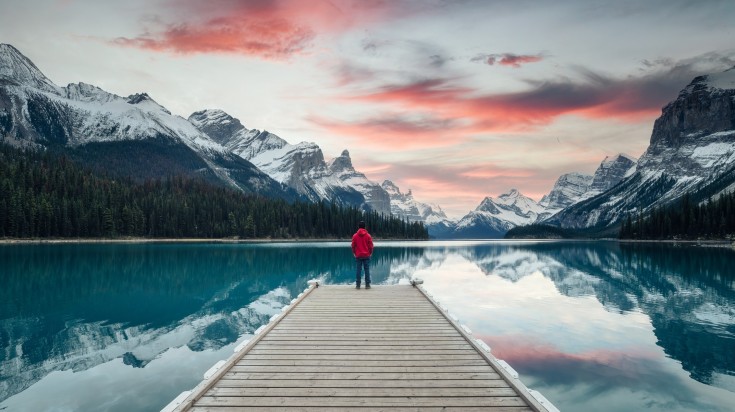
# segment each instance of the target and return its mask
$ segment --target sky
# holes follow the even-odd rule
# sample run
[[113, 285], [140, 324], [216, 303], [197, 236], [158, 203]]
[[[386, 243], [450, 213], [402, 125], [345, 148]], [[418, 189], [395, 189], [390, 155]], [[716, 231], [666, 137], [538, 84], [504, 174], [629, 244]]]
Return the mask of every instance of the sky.
[[735, 1], [623, 0], [613, 1], [437, 0], [145, 0], [111, 1], [43, 0], [0, 0], [0, 42], [14, 45], [58, 85], [85, 82], [122, 96], [144, 91], [173, 113], [187, 118], [193, 111], [218, 108], [241, 120], [245, 127], [271, 131], [293, 144], [306, 140], [320, 145], [327, 160], [349, 149], [355, 168], [379, 184], [387, 178], [420, 201], [438, 204], [455, 219], [476, 207], [486, 196], [497, 196], [513, 188], [538, 201], [564, 172], [592, 173], [606, 156], [625, 153], [639, 158], [648, 145], [653, 124], [664, 106], [697, 75], [719, 72], [735, 66]]

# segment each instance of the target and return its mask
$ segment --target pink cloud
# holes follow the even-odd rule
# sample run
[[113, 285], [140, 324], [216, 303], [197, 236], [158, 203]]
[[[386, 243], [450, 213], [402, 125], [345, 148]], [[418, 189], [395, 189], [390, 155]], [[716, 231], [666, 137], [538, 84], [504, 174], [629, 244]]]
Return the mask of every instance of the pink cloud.
[[497, 64], [503, 66], [507, 66], [515, 68], [519, 68], [525, 64], [539, 62], [543, 60], [545, 56], [539, 55], [522, 55], [511, 53], [504, 53], [500, 54], [482, 54], [473, 58], [472, 61], [481, 61], [491, 66]]
[[188, 0], [172, 2], [163, 13], [170, 15], [168, 20], [176, 20], [167, 24], [158, 23], [156, 28], [132, 38], [121, 37], [113, 40], [114, 44], [160, 52], [170, 52], [183, 54], [206, 53], [240, 54], [266, 59], [285, 59], [293, 55], [305, 52], [319, 33], [338, 33], [411, 12], [390, 2], [375, 1], [325, 0], [304, 1], [298, 0], [254, 0], [250, 1], [218, 0], [206, 2]]
[[550, 81], [532, 83], [530, 89], [514, 93], [478, 95], [474, 89], [454, 85], [451, 79], [429, 79], [407, 84], [387, 86], [362, 94], [344, 96], [342, 100], [365, 102], [413, 113], [422, 113], [428, 117], [439, 119], [467, 134], [494, 132], [514, 133], [527, 131], [550, 123], [559, 116], [573, 114], [589, 118], [614, 118], [627, 122], [638, 122], [652, 118], [659, 112], [662, 102], [645, 95], [645, 88], [638, 89], [636, 82], [625, 81], [595, 82]]
[[452, 120], [427, 117], [418, 118], [391, 114], [385, 114], [355, 121], [341, 121], [318, 116], [310, 117], [311, 122], [335, 134], [359, 139], [361, 147], [369, 147], [393, 151], [421, 148], [444, 147], [458, 143], [460, 136], [455, 133], [455, 129], [463, 127]]

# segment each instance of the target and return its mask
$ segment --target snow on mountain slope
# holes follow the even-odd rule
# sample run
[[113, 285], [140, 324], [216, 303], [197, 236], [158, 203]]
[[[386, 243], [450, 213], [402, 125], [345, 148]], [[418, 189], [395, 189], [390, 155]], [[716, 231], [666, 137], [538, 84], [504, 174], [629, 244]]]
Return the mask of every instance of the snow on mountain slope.
[[204, 110], [193, 113], [188, 120], [214, 140], [224, 145], [226, 149], [251, 162], [277, 181], [289, 186], [312, 201], [326, 200], [337, 204], [358, 206], [386, 214], [390, 212], [390, 200], [387, 193], [377, 184], [371, 181], [363, 174], [354, 169], [348, 151], [344, 151], [336, 158], [326, 162], [320, 147], [314, 143], [308, 142], [292, 144], [269, 132], [246, 128], [240, 121], [220, 110]]
[[593, 179], [588, 190], [583, 197], [588, 198], [608, 190], [620, 182], [629, 172], [636, 165], [637, 159], [624, 153], [621, 153], [611, 158], [606, 157], [595, 172]]
[[385, 180], [381, 186], [390, 195], [391, 209], [391, 213], [395, 216], [406, 219], [413, 222], [422, 222], [426, 224], [446, 223], [450, 221], [440, 206], [425, 203], [415, 200], [411, 190], [404, 194], [400, 190], [391, 180]]
[[512, 227], [534, 223], [540, 214], [544, 212], [545, 208], [513, 188], [509, 193], [503, 194], [496, 198], [486, 197], [476, 209], [465, 216], [459, 221], [450, 237], [455, 238], [501, 238]]
[[440, 206], [420, 202], [414, 199], [411, 190], [404, 194], [400, 190], [391, 180], [385, 180], [381, 185], [390, 197], [391, 213], [395, 216], [414, 222], [422, 222], [427, 228], [431, 237], [444, 237], [445, 233], [451, 230], [456, 223], [448, 218]]
[[45, 147], [53, 146], [62, 149], [78, 161], [111, 174], [120, 174], [139, 179], [164, 177], [173, 174], [200, 177], [245, 191], [280, 197], [293, 198], [295, 193], [286, 193], [282, 187], [250, 163], [229, 153], [225, 147], [214, 141], [184, 118], [173, 115], [144, 92], [122, 97], [85, 83], [70, 84], [65, 87], [57, 87], [29, 60], [11, 45], [0, 45], [0, 134], [5, 142], [18, 146]]
[[26, 85], [48, 93], [59, 94], [63, 91], [52, 82], [27, 58], [14, 47], [7, 44], [0, 44], [0, 86], [11, 85], [19, 86]]
[[[606, 226], [617, 223], [626, 216], [644, 212], [653, 206], [666, 204], [677, 199], [686, 193], [697, 190], [731, 172], [735, 166], [735, 68], [721, 73], [697, 77], [679, 93], [678, 97], [663, 108], [661, 116], [655, 121], [649, 147], [635, 165], [635, 170], [626, 172], [622, 182], [602, 193], [566, 209], [549, 219], [549, 223], [574, 228]], [[719, 182], [724, 186], [728, 186], [728, 182]]]
[[558, 178], [549, 194], [545, 195], [538, 204], [551, 211], [556, 210], [560, 210], [575, 203], [585, 195], [593, 181], [594, 176], [573, 172], [562, 175]]

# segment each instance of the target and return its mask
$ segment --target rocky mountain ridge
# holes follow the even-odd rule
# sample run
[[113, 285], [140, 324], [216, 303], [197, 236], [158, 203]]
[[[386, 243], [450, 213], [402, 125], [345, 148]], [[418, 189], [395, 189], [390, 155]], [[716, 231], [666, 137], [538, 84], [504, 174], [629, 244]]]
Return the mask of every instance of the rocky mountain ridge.
[[344, 150], [337, 158], [326, 161], [320, 147], [313, 142], [302, 142], [295, 144], [290, 144], [285, 140], [269, 132], [246, 128], [240, 121], [221, 110], [198, 110], [188, 118], [192, 124], [215, 141], [220, 142], [230, 151], [251, 162], [275, 180], [292, 188], [298, 193], [312, 201], [328, 201], [343, 205], [360, 206], [364, 209], [387, 214], [391, 209], [389, 196], [378, 184], [371, 181], [363, 174], [354, 169], [348, 150]]
[[[649, 147], [637, 162], [634, 170], [627, 174], [619, 184], [593, 197], [573, 205], [550, 218], [547, 222], [567, 228], [607, 227], [618, 224], [627, 216], [643, 213], [653, 207], [666, 205], [687, 193], [704, 192], [715, 195], [722, 190], [733, 187], [735, 180], [732, 173], [735, 166], [735, 68], [720, 73], [697, 77], [679, 93], [678, 97], [663, 108], [661, 116], [655, 121]], [[718, 187], [707, 187], [716, 182]]]
[[85, 83], [70, 84], [65, 87], [56, 86], [29, 60], [11, 45], [0, 44], [0, 135], [4, 141], [13, 145], [61, 150], [82, 163], [110, 174], [127, 176], [140, 180], [164, 177], [174, 174], [202, 177], [217, 184], [230, 186], [246, 192], [293, 199], [297, 195], [259, 170], [251, 163], [229, 153], [224, 147], [200, 132], [187, 120], [172, 114], [145, 93], [122, 97]]

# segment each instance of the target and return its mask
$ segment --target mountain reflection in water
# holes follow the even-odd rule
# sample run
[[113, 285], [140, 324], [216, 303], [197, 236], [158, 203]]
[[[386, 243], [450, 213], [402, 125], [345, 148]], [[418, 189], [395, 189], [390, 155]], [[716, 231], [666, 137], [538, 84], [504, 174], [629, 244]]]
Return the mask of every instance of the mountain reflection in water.
[[[657, 410], [727, 410], [724, 402], [735, 401], [735, 256], [732, 250], [661, 244], [620, 244], [613, 242], [378, 242], [371, 269], [374, 284], [392, 284], [415, 275], [426, 279], [425, 287], [459, 316], [502, 357], [521, 373], [524, 382], [542, 392], [562, 410], [581, 410], [596, 401], [596, 410], [622, 410], [628, 407]], [[106, 410], [158, 410], [181, 391], [193, 388], [209, 365], [232, 354], [231, 348], [268, 320], [306, 287], [306, 281], [315, 277], [332, 284], [354, 282], [353, 262], [348, 243], [222, 244], [146, 244], [8, 245], [0, 247], [3, 272], [0, 276], [0, 410], [45, 410], [56, 404], [78, 410], [94, 410], [103, 402]], [[611, 399], [616, 387], [635, 386], [641, 404]], [[95, 382], [97, 389], [62, 390], [104, 372], [110, 382]], [[41, 391], [62, 391], [51, 405], [38, 400]], [[118, 401], [100, 394], [114, 386], [121, 394]]]

